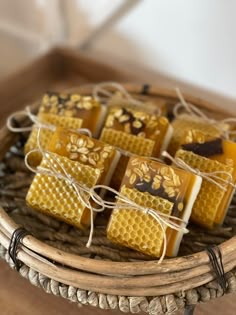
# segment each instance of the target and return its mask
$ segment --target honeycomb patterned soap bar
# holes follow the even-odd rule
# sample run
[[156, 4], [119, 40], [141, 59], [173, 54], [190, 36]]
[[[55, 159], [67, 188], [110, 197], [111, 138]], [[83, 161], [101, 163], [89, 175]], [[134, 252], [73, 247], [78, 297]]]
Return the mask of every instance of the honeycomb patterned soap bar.
[[[183, 144], [182, 147], [184, 150], [191, 151], [196, 154], [206, 156], [210, 159], [215, 160], [219, 162], [227, 165], [233, 167], [232, 180], [232, 184], [236, 184], [236, 144], [233, 142], [221, 139], [222, 138], [214, 138], [207, 135], [201, 134], [199, 131], [193, 130], [188, 132], [183, 140]], [[229, 186], [226, 193], [225, 197], [223, 199], [216, 216], [215, 223], [218, 224], [222, 224], [226, 213], [225, 209], [227, 209], [230, 203], [234, 193], [235, 189], [231, 186]]]
[[[137, 149], [133, 152], [133, 147], [137, 148], [143, 143], [149, 143], [146, 140], [152, 141], [153, 149], [152, 156], [159, 156], [161, 151], [167, 148], [167, 146], [172, 134], [168, 119], [165, 117], [160, 117], [156, 115], [153, 115], [143, 111], [135, 109], [122, 107], [111, 107], [110, 109], [105, 123], [105, 127], [102, 132], [101, 137], [102, 141], [107, 141], [111, 144], [112, 141], [116, 140], [116, 145], [121, 149], [126, 150], [132, 153], [141, 154], [137, 152]], [[144, 156], [148, 156], [150, 153], [150, 151], [146, 153], [142, 152]], [[139, 145], [135, 145], [134, 141], [135, 142], [139, 142]], [[127, 141], [130, 147], [127, 149]], [[150, 145], [146, 148], [150, 149]]]
[[50, 113], [56, 115], [68, 117], [74, 117], [82, 119], [82, 127], [87, 128], [91, 131], [94, 136], [98, 136], [99, 131], [100, 131], [103, 124], [106, 113], [106, 107], [102, 105], [96, 100], [90, 96], [81, 96], [80, 94], [72, 93], [64, 93], [48, 92], [43, 97], [39, 111], [39, 113]]
[[[63, 178], [58, 178], [54, 176], [42, 174], [39, 173], [35, 175], [26, 197], [27, 204], [31, 207], [39, 211], [80, 228], [86, 228], [90, 223], [90, 211], [82, 202], [72, 184], [71, 184]], [[90, 188], [94, 186], [98, 181], [101, 173], [99, 169], [84, 165], [78, 162], [69, 160], [68, 158], [52, 153], [46, 153], [46, 158], [43, 159], [39, 167], [55, 171], [64, 176], [62, 168], [64, 168], [68, 175], [76, 182]], [[91, 202], [88, 195], [85, 192], [81, 197], [87, 202]]]
[[[79, 118], [60, 116], [52, 114], [44, 113], [40, 113], [38, 116], [39, 121], [43, 124], [47, 125], [48, 124], [52, 126], [56, 126], [66, 128], [77, 129], [81, 128], [82, 124], [82, 120]], [[30, 151], [38, 147], [37, 141], [38, 133], [38, 127], [34, 126], [32, 131], [25, 145], [24, 150], [25, 154], [26, 154]], [[53, 131], [49, 128], [50, 129], [45, 128], [41, 128], [40, 133], [40, 144], [43, 149], [46, 149], [51, 138], [53, 134]], [[40, 164], [42, 157], [40, 153], [36, 152], [35, 152], [30, 155], [29, 160], [30, 164], [34, 166], [36, 166]]]
[[[154, 257], [160, 257], [163, 244], [163, 232], [160, 226], [153, 217], [138, 210], [128, 209], [124, 207], [124, 208], [114, 210], [111, 216], [107, 230], [108, 239], [118, 244], [129, 247]], [[124, 185], [121, 189], [121, 194], [138, 204], [146, 208], [149, 207], [155, 210], [160, 211], [170, 216], [174, 204], [157, 196], [153, 196], [146, 192], [142, 193], [135, 189], [128, 188]]]
[[106, 128], [104, 128], [100, 139], [101, 140], [125, 151], [131, 152], [131, 153], [143, 156], [152, 156], [154, 151], [155, 143], [154, 141], [150, 139], [146, 139], [142, 137], [139, 137], [132, 135], [124, 133], [124, 132]]
[[[229, 197], [228, 190], [232, 191], [230, 186], [228, 186], [227, 192], [226, 192], [215, 184], [210, 182], [206, 179], [203, 179], [201, 189], [195, 202], [192, 211], [191, 220], [199, 224], [208, 228], [212, 228], [216, 224], [218, 224], [219, 219], [217, 219], [220, 213], [223, 218], [227, 209], [225, 206], [229, 201]], [[182, 149], [177, 151], [176, 156], [181, 159], [186, 163], [193, 168], [205, 173], [209, 173], [217, 171], [222, 171], [232, 175], [234, 171], [233, 167], [205, 157], [196, 154], [191, 151], [187, 151]], [[228, 176], [225, 174], [218, 174], [219, 177], [223, 179], [228, 180]], [[218, 180], [219, 184], [223, 183], [219, 180]]]
[[83, 164], [91, 167], [100, 169], [101, 173], [100, 183], [108, 185], [118, 162], [120, 155], [118, 151], [114, 147], [103, 142], [74, 131], [72, 131], [60, 128], [57, 128], [56, 132], [53, 135], [47, 149], [52, 152], [68, 158], [73, 161], [77, 161]]
[[[146, 208], [151, 208], [154, 210], [167, 213], [180, 218], [187, 222], [190, 216], [192, 207], [201, 186], [201, 178], [186, 171], [151, 160], [147, 158], [135, 157], [131, 157], [128, 164], [121, 186], [120, 192], [133, 201]], [[107, 232], [109, 238], [115, 242], [135, 249], [147, 254], [158, 257], [162, 249], [161, 245], [164, 237], [160, 237], [160, 227], [156, 221], [156, 235], [154, 228], [152, 232], [152, 238], [150, 236], [149, 227], [154, 225], [149, 215], [136, 210], [130, 210], [117, 208], [112, 213]], [[166, 233], [168, 242], [167, 255], [172, 256], [178, 255], [177, 254], [182, 237], [182, 232], [177, 232], [167, 227]], [[141, 223], [137, 234], [133, 233], [129, 232], [134, 229], [130, 224], [124, 228], [117, 230], [117, 227], [125, 220], [134, 223], [137, 221]], [[156, 247], [154, 250], [152, 239], [155, 239]], [[127, 244], [126, 239], [130, 240]], [[135, 217], [135, 221], [131, 219]], [[139, 230], [142, 229], [142, 234]]]
[[185, 136], [185, 133], [190, 130], [197, 130], [209, 136], [216, 137], [220, 137], [222, 133], [221, 130], [223, 131], [227, 131], [230, 127], [226, 124], [220, 123], [216, 125], [210, 124], [205, 121], [193, 117], [185, 114], [184, 114], [175, 119], [172, 123], [173, 130], [173, 135], [169, 145], [168, 150], [172, 156], [174, 156], [176, 152], [180, 147]]

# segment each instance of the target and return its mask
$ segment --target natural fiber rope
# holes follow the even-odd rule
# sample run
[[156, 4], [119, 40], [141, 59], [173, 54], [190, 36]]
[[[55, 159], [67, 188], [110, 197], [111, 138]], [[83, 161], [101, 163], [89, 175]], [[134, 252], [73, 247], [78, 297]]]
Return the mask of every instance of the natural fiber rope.
[[[130, 312], [131, 314], [142, 312], [152, 315], [169, 315], [178, 310], [182, 310], [186, 305], [190, 305], [208, 301], [212, 299], [217, 298], [223, 295], [223, 291], [216, 281], [212, 281], [205, 285], [197, 288], [174, 294], [163, 296], [149, 298], [145, 297], [128, 297], [102, 294], [89, 291], [83, 290], [62, 284], [39, 273], [33, 270], [26, 265], [22, 265], [19, 271], [20, 275], [27, 279], [32, 284], [42, 289], [46, 292], [54, 295], [62, 297], [76, 303], [84, 305], [88, 305], [101, 308], [102, 309], [118, 309], [122, 312], [126, 313]], [[226, 276], [228, 283], [227, 293], [231, 293], [236, 292], [236, 269], [227, 273]], [[8, 256], [7, 251], [1, 244], [0, 247], [0, 257], [6, 260], [12, 268], [14, 266]]]

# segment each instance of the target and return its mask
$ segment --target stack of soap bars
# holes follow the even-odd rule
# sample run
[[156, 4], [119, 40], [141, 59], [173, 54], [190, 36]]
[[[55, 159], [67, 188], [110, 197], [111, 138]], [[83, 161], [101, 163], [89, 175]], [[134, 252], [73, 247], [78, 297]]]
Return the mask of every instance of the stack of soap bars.
[[[158, 221], [149, 211], [153, 211], [158, 217], [163, 215], [167, 221], [169, 217], [182, 227], [188, 224], [189, 220], [206, 228], [213, 228], [218, 225], [222, 224], [235, 189], [236, 177], [236, 143], [224, 139], [223, 135], [230, 127], [225, 123], [213, 124], [187, 114], [180, 115], [170, 123], [166, 115], [169, 111], [165, 99], [154, 99], [143, 96], [136, 96], [138, 101], [127, 99], [116, 93], [104, 104], [90, 96], [84, 96], [74, 93], [46, 93], [42, 99], [37, 118], [38, 123], [34, 125], [25, 147], [29, 165], [36, 167], [36, 174], [29, 189], [26, 199], [28, 206], [82, 229], [89, 228], [91, 220], [95, 220], [93, 208], [101, 206], [93, 196], [94, 186], [98, 185], [102, 189], [95, 190], [101, 200], [107, 201], [105, 185], [117, 190], [116, 197], [111, 196], [114, 205], [107, 222], [107, 237], [114, 243], [128, 247], [154, 257], [162, 256], [165, 239], [167, 246], [165, 253], [168, 256], [177, 256], [183, 235], [182, 229], [176, 230]], [[183, 164], [171, 163], [162, 159], [162, 154], [166, 149], [175, 160], [181, 160]], [[91, 137], [83, 133], [82, 128], [87, 128], [91, 133]], [[137, 208], [129, 206], [137, 204]]]

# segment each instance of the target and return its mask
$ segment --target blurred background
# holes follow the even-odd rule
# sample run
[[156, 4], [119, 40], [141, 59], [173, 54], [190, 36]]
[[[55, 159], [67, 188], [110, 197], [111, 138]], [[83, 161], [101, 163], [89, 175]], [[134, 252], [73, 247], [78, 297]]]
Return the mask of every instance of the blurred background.
[[174, 0], [94, 0], [26, 0], [16, 1], [0, 0], [0, 47], [1, 51], [0, 68], [0, 78], [12, 73], [24, 64], [47, 51], [55, 45], [67, 45], [76, 49], [82, 49], [98, 55], [113, 57], [131, 66], [139, 65], [163, 76], [181, 81], [236, 100], [236, 41], [236, 21], [235, 17], [236, 7], [236, 0]]

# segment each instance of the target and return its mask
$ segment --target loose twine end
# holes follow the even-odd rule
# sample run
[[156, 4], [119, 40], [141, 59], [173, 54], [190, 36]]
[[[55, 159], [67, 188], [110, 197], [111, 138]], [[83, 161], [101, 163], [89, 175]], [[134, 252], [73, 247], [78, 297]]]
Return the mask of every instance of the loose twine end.
[[225, 130], [224, 125], [230, 125], [236, 126], [236, 117], [230, 117], [219, 121], [214, 119], [207, 116], [204, 112], [194, 105], [186, 101], [184, 97], [179, 88], [175, 88], [175, 90], [180, 102], [175, 105], [173, 111], [173, 113], [175, 117], [176, 118], [180, 117], [184, 111], [189, 115], [197, 119], [205, 121], [208, 124], [212, 125], [219, 131], [223, 138], [228, 139], [232, 136], [236, 136], [236, 131], [234, 130], [229, 130], [231, 129]]
[[[116, 92], [119, 92], [123, 98], [127, 101], [132, 105], [139, 107], [140, 107], [144, 106], [144, 102], [135, 98], [120, 84], [116, 82], [110, 81], [106, 82], [103, 82], [95, 85], [93, 89], [92, 95], [96, 100], [101, 101], [103, 100], [101, 96], [99, 95], [102, 95], [108, 98], [110, 98], [113, 96], [114, 92], [111, 92], [111, 88], [112, 89]], [[157, 108], [156, 106], [155, 115], [160, 116], [161, 116], [161, 110], [158, 106]]]
[[[169, 159], [173, 164], [182, 169], [190, 172], [201, 177], [211, 183], [215, 185], [221, 189], [225, 191], [227, 191], [227, 187], [228, 185], [232, 186], [235, 190], [236, 187], [234, 183], [233, 184], [233, 179], [232, 174], [229, 173], [225, 171], [204, 172], [203, 172], [198, 169], [193, 168], [181, 159], [181, 158], [177, 157], [173, 157], [166, 151], [162, 151], [162, 156]], [[227, 178], [227, 179], [220, 177], [221, 175]]]

